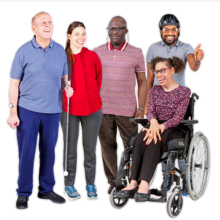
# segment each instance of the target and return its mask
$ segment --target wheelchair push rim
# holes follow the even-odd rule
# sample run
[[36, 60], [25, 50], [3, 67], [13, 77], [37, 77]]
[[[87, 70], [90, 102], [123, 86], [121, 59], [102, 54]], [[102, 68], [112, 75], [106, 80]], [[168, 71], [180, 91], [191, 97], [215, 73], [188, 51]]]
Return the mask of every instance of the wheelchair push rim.
[[208, 183], [210, 166], [210, 152], [208, 139], [204, 136], [202, 132], [197, 132], [193, 137], [189, 147], [187, 163], [186, 177], [187, 179], [187, 186], [188, 192], [190, 196], [193, 200], [196, 200], [200, 198], [204, 193], [206, 189]]

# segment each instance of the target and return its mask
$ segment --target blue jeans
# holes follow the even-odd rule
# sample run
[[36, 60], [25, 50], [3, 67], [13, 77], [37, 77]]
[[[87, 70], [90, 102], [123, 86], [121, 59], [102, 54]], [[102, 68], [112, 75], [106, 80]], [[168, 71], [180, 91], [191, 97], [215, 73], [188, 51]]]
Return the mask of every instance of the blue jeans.
[[54, 174], [53, 169], [55, 158], [55, 154], [54, 150], [56, 145], [58, 135], [59, 121], [60, 117], [60, 113], [54, 114], [37, 113], [18, 106], [18, 116], [20, 120], [20, 124], [17, 128], [17, 137], [19, 152], [19, 173], [17, 194], [22, 195], [28, 197], [31, 195], [33, 186], [33, 172], [34, 160], [36, 148], [38, 134], [39, 132], [39, 142], [40, 160], [39, 183], [39, 193], [46, 194], [52, 191], [55, 184]]

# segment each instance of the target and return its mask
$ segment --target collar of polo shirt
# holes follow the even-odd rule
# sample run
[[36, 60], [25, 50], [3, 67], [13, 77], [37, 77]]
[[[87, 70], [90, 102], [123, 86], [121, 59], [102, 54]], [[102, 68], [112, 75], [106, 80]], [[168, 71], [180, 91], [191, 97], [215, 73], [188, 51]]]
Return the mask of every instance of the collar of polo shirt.
[[[174, 46], [178, 47], [180, 44], [179, 40], [177, 40], [176, 44]], [[166, 45], [162, 39], [161, 44], [162, 46], [166, 46]]]
[[[37, 48], [41, 48], [43, 47], [39, 45], [36, 41], [36, 35], [34, 35], [32, 41], [31, 41], [34, 47]], [[52, 48], [54, 46], [54, 42], [51, 38], [50, 41], [50, 43], [49, 47]]]
[[127, 43], [125, 40], [124, 42], [119, 48], [115, 49], [112, 44], [111, 41], [108, 43], [108, 50], [118, 50], [123, 51], [127, 45]]

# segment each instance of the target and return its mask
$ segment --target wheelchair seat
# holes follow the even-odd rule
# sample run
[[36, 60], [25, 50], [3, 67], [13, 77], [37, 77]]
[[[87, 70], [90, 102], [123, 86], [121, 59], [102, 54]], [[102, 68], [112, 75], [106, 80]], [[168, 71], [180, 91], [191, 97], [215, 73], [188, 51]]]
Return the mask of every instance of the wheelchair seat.
[[183, 138], [179, 138], [181, 139], [175, 139], [171, 141], [168, 143], [168, 147], [166, 151], [167, 153], [167, 151], [171, 151], [183, 149], [185, 148], [185, 139]]

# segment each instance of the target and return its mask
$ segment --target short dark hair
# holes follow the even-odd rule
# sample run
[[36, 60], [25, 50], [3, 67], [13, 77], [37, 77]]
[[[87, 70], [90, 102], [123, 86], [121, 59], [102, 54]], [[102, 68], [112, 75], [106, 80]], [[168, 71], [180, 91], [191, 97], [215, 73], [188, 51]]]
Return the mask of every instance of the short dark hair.
[[125, 27], [127, 27], [127, 23], [125, 19], [123, 17], [119, 16], [115, 16], [110, 20], [109, 24], [113, 19], [120, 19], [125, 23]]
[[177, 73], [182, 72], [185, 68], [185, 64], [182, 59], [179, 58], [175, 56], [171, 59], [172, 58], [164, 58], [157, 56], [159, 57], [156, 57], [151, 60], [150, 67], [153, 72], [155, 69], [156, 64], [160, 63], [161, 62], [165, 62], [168, 67], [174, 67], [175, 71], [175, 73]]

